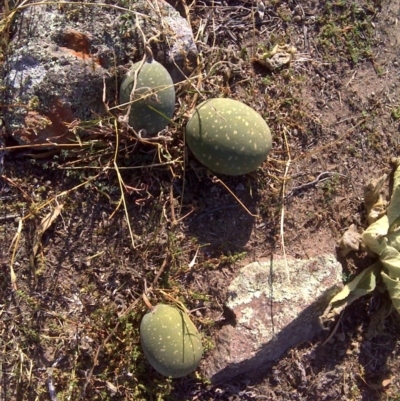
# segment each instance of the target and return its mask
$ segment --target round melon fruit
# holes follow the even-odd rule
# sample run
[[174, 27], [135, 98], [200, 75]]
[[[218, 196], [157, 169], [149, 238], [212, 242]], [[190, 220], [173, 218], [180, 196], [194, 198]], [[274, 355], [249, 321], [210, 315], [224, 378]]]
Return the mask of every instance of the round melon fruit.
[[214, 172], [229, 175], [241, 175], [254, 171], [263, 163], [271, 149], [272, 139], [269, 127], [262, 117], [252, 108], [236, 100], [225, 98], [215, 98], [206, 101], [197, 106], [186, 127], [186, 141], [194, 156], [203, 164]]
[[195, 326], [187, 314], [179, 309], [169, 305], [163, 304], [158, 304], [149, 312], [143, 317], [140, 327], [140, 334], [141, 344], [145, 355], [151, 366], [158, 372], [163, 375], [168, 377], [177, 378], [185, 376], [197, 369], [203, 352], [200, 335]]
[[120, 91], [120, 101], [121, 105], [129, 104], [132, 90], [135, 84], [135, 77], [137, 80], [129, 116], [129, 125], [136, 131], [143, 129], [150, 135], [155, 134], [166, 127], [173, 115], [175, 104], [175, 91], [173, 82], [170, 75], [163, 65], [151, 58], [142, 63], [142, 61], [135, 63], [126, 75], [121, 84]]

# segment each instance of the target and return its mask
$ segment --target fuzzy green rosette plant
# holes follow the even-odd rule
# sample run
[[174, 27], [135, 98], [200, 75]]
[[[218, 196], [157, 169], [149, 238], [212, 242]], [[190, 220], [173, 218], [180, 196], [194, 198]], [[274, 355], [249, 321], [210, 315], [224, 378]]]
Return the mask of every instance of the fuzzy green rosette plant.
[[[342, 248], [346, 248], [345, 253], [351, 249], [358, 250], [357, 242], [364, 248], [376, 255], [379, 260], [354, 278], [351, 282], [347, 283], [339, 293], [331, 300], [327, 309], [321, 319], [323, 323], [331, 320], [344, 308], [359, 298], [373, 291], [381, 281], [384, 284], [391, 299], [393, 307], [400, 313], [400, 159], [393, 160], [395, 167], [393, 179], [393, 189], [388, 206], [379, 193], [386, 179], [386, 175], [372, 181], [365, 189], [365, 200], [368, 217], [369, 226], [360, 236], [354, 229], [345, 233], [341, 243]], [[353, 240], [346, 240], [346, 236], [350, 231]]]

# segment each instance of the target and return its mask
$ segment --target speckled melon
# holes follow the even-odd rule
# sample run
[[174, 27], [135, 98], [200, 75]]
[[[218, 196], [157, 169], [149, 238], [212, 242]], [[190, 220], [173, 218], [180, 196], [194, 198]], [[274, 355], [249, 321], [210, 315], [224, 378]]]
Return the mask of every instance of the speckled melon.
[[177, 378], [185, 376], [197, 369], [203, 352], [201, 340], [199, 333], [187, 314], [171, 305], [159, 304], [143, 317], [140, 327], [140, 336], [142, 348], [147, 359], [153, 368], [161, 374], [168, 377]]
[[242, 175], [256, 170], [266, 158], [272, 146], [272, 139], [269, 127], [262, 117], [254, 110], [243, 103], [232, 99], [222, 98], [214, 98], [206, 101], [197, 106], [186, 127], [186, 141], [194, 156], [203, 164], [214, 172], [229, 175]]
[[142, 61], [135, 63], [126, 75], [120, 87], [120, 101], [121, 105], [125, 104], [130, 102], [130, 96], [135, 80], [135, 72], [140, 68], [137, 77], [137, 83], [135, 89], [135, 94], [129, 116], [129, 123], [132, 128], [137, 131], [144, 129], [150, 135], [155, 134], [166, 127], [173, 115], [175, 104], [175, 91], [172, 79], [165, 67], [155, 60], [151, 59], [143, 63]]

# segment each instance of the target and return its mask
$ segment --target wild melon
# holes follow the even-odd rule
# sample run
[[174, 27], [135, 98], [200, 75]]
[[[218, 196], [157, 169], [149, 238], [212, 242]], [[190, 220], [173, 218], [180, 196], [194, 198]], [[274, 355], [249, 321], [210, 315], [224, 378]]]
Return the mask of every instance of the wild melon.
[[[126, 75], [121, 84], [120, 91], [120, 103], [125, 111], [130, 103], [129, 125], [136, 131], [145, 130], [148, 135], [156, 134], [167, 126], [173, 114], [175, 105], [175, 91], [173, 82], [171, 76], [162, 64], [150, 57], [144, 62], [142, 61], [135, 63]], [[133, 88], [135, 89], [131, 100], [131, 93]]]
[[197, 369], [201, 358], [203, 350], [200, 335], [195, 326], [186, 313], [175, 307], [164, 304], [158, 304], [142, 318], [140, 329], [140, 336], [142, 348], [147, 359], [152, 367], [161, 374], [168, 377], [177, 378], [185, 376]]
[[186, 141], [194, 156], [203, 164], [214, 172], [229, 175], [241, 175], [254, 171], [263, 163], [271, 149], [272, 139], [270, 130], [266, 122], [255, 110], [241, 102], [226, 98], [216, 98], [205, 101], [197, 106], [186, 127]]

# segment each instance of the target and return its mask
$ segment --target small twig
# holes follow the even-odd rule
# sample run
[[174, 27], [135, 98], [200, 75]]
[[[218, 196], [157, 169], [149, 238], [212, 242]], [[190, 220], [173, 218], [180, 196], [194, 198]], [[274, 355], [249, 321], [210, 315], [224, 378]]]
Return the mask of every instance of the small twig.
[[286, 127], [284, 127], [283, 134], [287, 152], [288, 158], [285, 165], [285, 169], [284, 176], [282, 184], [282, 201], [281, 210], [280, 229], [281, 245], [284, 258], [286, 274], [288, 282], [290, 282], [290, 277], [289, 270], [286, 253], [284, 237], [284, 219], [285, 211], [284, 207], [285, 191], [285, 185], [287, 178], [287, 176], [290, 166], [292, 160], [291, 159], [290, 149], [288, 143], [286, 135]]
[[160, 277], [163, 273], [166, 267], [169, 260], [170, 255], [168, 251], [161, 266], [159, 270], [154, 278], [152, 283], [148, 291], [151, 291], [155, 286]]
[[20, 185], [19, 185], [14, 181], [4, 175], [0, 175], [0, 178], [4, 179], [6, 181], [11, 185], [14, 187], [15, 187], [23, 194], [24, 198], [28, 201], [32, 201], [32, 198], [22, 189]]
[[19, 242], [22, 230], [22, 220], [19, 220], [19, 223], [17, 231], [12, 241], [9, 249], [9, 253], [10, 253], [12, 248], [12, 253], [10, 263], [10, 277], [12, 289], [13, 291], [17, 291], [17, 286], [16, 282], [17, 280], [15, 272], [13, 267], [15, 262], [15, 258], [18, 247]]
[[349, 85], [354, 79], [358, 71], [359, 70], [355, 70], [352, 76], [349, 81], [345, 84], [345, 87], [348, 87]]
[[172, 221], [172, 225], [175, 226], [177, 225], [177, 222], [175, 214], [174, 205], [173, 187], [173, 182], [172, 180], [170, 187], [170, 200], [169, 198], [170, 204], [170, 208]]
[[336, 333], [343, 316], [343, 311], [342, 311], [337, 322], [332, 331], [328, 337], [324, 342], [322, 345], [323, 346], [325, 346], [333, 337]]
[[258, 215], [251, 213], [249, 210], [239, 199], [230, 189], [223, 181], [214, 176], [212, 179], [212, 182], [215, 183], [219, 183], [229, 192], [244, 209], [250, 216], [254, 217], [258, 217]]
[[292, 196], [297, 192], [301, 191], [305, 189], [316, 185], [317, 184], [326, 180], [332, 176], [336, 175], [344, 177], [344, 175], [336, 172], [330, 172], [326, 171], [319, 174], [315, 180], [314, 178], [314, 180], [301, 185], [294, 188], [286, 195], [285, 199], [287, 199]]
[[57, 401], [57, 396], [53, 380], [53, 375], [52, 377], [53, 371], [53, 369], [56, 368], [59, 363], [63, 358], [64, 360], [64, 356], [63, 355], [58, 358], [57, 359], [48, 370], [48, 377], [47, 382], [49, 393], [49, 394], [51, 401]]
[[189, 225], [192, 225], [196, 223], [200, 220], [217, 211], [240, 207], [240, 205], [236, 204], [232, 204], [234, 205], [229, 205], [218, 207], [213, 208], [209, 210], [207, 210], [202, 214], [189, 223]]
[[[147, 19], [151, 19], [148, 15], [134, 11], [124, 7], [118, 6], [113, 4], [89, 2], [83, 2], [78, 4], [81, 6], [95, 6], [107, 8], [111, 8], [122, 11], [128, 13], [141, 16], [141, 17]], [[34, 3], [30, 3], [26, 0], [19, 5], [14, 9], [12, 11], [13, 14], [29, 7], [36, 6], [45, 5], [45, 6], [49, 5], [53, 5], [60, 6], [60, 2], [56, 1], [43, 1]], [[76, 2], [68, 1], [63, 1], [62, 4], [65, 5], [72, 5], [76, 6], [77, 4]]]
[[[313, 150], [313, 151], [301, 154], [292, 160], [292, 162], [294, 162], [308, 158], [316, 154], [320, 154], [322, 151], [326, 151], [326, 150], [338, 145], [341, 141], [343, 141], [346, 136], [352, 134], [356, 129], [358, 127], [362, 124], [366, 122], [367, 118], [365, 117], [357, 117], [355, 118], [360, 120], [353, 126], [346, 131], [341, 134], [340, 134], [338, 138], [332, 141]], [[346, 120], [342, 120], [335, 124], [338, 124]]]
[[9, 214], [11, 215], [0, 216], [0, 223], [3, 222], [10, 220], [16, 219], [17, 218], [21, 216], [14, 214]]
[[135, 241], [135, 237], [137, 240], [137, 236], [133, 232], [131, 225], [124, 192], [124, 182], [120, 173], [117, 162], [119, 138], [119, 133], [117, 125], [115, 120], [116, 145], [115, 148], [114, 160], [113, 161], [118, 180], [121, 195], [120, 200], [117, 207], [114, 211], [111, 216], [113, 216], [122, 203], [124, 205], [124, 209], [126, 220], [130, 235], [133, 250], [136, 248]]
[[142, 298], [144, 302], [150, 311], [154, 309], [153, 305], [150, 302], [148, 298], [144, 292], [142, 295]]

